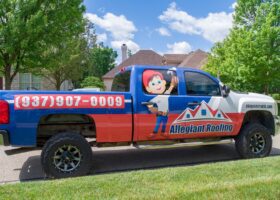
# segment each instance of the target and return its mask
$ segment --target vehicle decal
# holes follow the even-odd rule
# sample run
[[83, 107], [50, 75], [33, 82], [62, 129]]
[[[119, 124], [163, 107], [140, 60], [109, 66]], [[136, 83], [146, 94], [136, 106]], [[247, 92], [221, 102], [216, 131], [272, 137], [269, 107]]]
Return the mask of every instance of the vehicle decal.
[[205, 120], [210, 120], [227, 121], [231, 122], [231, 119], [223, 112], [219, 109], [214, 110], [204, 101], [202, 101], [201, 104], [194, 109], [186, 108], [173, 123], [186, 122], [190, 121]]
[[40, 95], [15, 95], [14, 100], [15, 100], [14, 105], [15, 110], [39, 109], [52, 109], [75, 108], [106, 108], [123, 109], [125, 106], [125, 102], [124, 95], [106, 95], [104, 94], [100, 95], [96, 94], [92, 95], [55, 95], [44, 94]]
[[232, 120], [220, 109], [213, 110], [205, 101], [202, 101], [200, 105], [198, 105], [195, 109], [187, 108], [172, 122], [169, 133], [172, 134], [182, 134], [197, 133], [220, 132], [231, 132], [233, 131], [233, 127]]

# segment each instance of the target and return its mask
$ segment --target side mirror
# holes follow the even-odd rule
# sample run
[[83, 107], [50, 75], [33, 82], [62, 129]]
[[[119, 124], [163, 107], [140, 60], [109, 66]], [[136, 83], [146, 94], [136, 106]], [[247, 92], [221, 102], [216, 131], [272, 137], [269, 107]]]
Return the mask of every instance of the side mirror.
[[230, 88], [228, 86], [224, 85], [222, 87], [222, 95], [223, 97], [227, 97], [228, 96], [230, 92]]

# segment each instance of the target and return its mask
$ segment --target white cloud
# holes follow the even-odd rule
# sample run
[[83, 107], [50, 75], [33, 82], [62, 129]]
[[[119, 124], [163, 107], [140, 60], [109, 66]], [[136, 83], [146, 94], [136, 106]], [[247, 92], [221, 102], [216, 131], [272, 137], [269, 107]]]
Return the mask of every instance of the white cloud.
[[232, 13], [221, 12], [217, 13], [209, 13], [207, 17], [201, 18], [196, 18], [190, 15], [186, 12], [178, 9], [173, 1], [164, 13], [158, 17], [164, 23], [168, 24], [169, 28], [178, 32], [185, 34], [192, 34], [199, 35], [203, 36], [206, 40], [213, 42], [217, 42], [223, 40], [226, 36], [228, 34], [229, 30], [232, 26]]
[[176, 42], [173, 44], [167, 44], [167, 45], [168, 50], [169, 48], [168, 53], [170, 53], [185, 54], [190, 52], [192, 49], [190, 44], [184, 41], [180, 42]]
[[237, 6], [237, 2], [235, 2], [229, 7], [234, 10], [235, 10], [236, 6]]
[[169, 8], [167, 8], [167, 10], [163, 12], [163, 14], [159, 16], [159, 19], [163, 22], [167, 23], [171, 29], [175, 30], [182, 33], [191, 34], [197, 34], [199, 33], [195, 26], [196, 19], [190, 15], [186, 12], [178, 10], [176, 7], [176, 3], [174, 2], [170, 4]]
[[[132, 21], [128, 20], [124, 15], [119, 15], [119, 16], [112, 13], [107, 13], [102, 17], [97, 16], [96, 14], [88, 13], [84, 15], [87, 18], [97, 26], [111, 34], [111, 46], [116, 49], [120, 50], [122, 44], [126, 44], [130, 50], [134, 53], [140, 49], [139, 45], [133, 41], [135, 32], [137, 32], [137, 29]], [[107, 39], [107, 34], [106, 36], [106, 41]]]
[[197, 25], [201, 31], [201, 35], [206, 39], [209, 41], [214, 42], [222, 41], [228, 34], [230, 29], [232, 26], [232, 13], [226, 14], [228, 13], [222, 12], [218, 13], [209, 13], [207, 17], [206, 18], [198, 19], [197, 21]]
[[101, 28], [111, 33], [113, 38], [117, 40], [130, 39], [134, 38], [134, 32], [138, 31], [137, 30], [132, 21], [127, 20], [125, 16], [123, 15], [118, 16], [111, 13], [106, 13], [103, 17], [99, 17], [95, 14], [88, 13], [84, 15], [92, 22]]
[[168, 29], [164, 28], [165, 27], [161, 27], [155, 30], [158, 31], [160, 35], [165, 36], [171, 36], [171, 35]]
[[105, 33], [101, 33], [103, 34], [97, 34], [97, 43], [104, 42], [108, 41], [107, 40], [107, 34]]

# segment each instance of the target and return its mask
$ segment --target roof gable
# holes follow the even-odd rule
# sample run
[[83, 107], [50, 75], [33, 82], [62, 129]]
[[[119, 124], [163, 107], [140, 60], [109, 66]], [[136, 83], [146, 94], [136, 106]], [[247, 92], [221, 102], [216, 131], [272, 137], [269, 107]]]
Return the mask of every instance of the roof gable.
[[195, 51], [190, 53], [181, 64], [178, 65], [178, 67], [190, 67], [200, 69], [207, 61], [208, 55], [209, 54], [199, 49]]
[[151, 50], [139, 50], [138, 52], [134, 54], [124, 61], [103, 76], [104, 79], [109, 78], [113, 78], [117, 72], [121, 70], [124, 66], [125, 67], [133, 65], [147, 65], [162, 66], [164, 65], [163, 60], [164, 62], [163, 56], [162, 56]]

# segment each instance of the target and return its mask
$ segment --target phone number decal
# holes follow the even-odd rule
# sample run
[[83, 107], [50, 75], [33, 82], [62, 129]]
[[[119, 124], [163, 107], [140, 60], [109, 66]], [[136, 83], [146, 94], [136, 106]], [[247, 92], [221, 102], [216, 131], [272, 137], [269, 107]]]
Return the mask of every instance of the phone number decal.
[[61, 108], [124, 108], [125, 104], [123, 95], [16, 95], [14, 104], [15, 110], [34, 109], [47, 109], [52, 108], [56, 109]]

